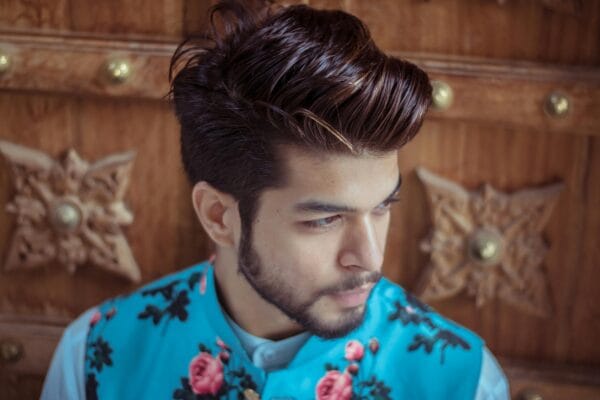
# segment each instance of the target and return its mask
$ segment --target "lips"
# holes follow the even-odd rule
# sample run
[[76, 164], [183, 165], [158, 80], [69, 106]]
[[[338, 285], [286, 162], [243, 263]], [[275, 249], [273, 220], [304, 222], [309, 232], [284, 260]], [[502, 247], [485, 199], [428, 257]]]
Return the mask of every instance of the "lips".
[[366, 301], [372, 288], [373, 284], [368, 284], [352, 290], [338, 292], [331, 295], [334, 301], [340, 305], [345, 308], [350, 308], [357, 307], [363, 305]]

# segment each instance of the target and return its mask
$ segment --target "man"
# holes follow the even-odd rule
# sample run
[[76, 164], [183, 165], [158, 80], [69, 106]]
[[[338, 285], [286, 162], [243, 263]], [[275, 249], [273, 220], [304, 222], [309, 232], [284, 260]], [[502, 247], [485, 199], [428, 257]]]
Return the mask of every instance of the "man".
[[257, 11], [234, 1], [223, 1], [212, 10], [225, 36], [213, 29], [210, 43], [187, 43], [176, 52], [171, 67], [177, 71], [171, 87], [180, 127], [183, 164], [193, 185], [192, 200], [198, 219], [216, 246], [215, 258], [158, 280], [128, 296], [110, 300], [80, 317], [65, 331], [48, 374], [42, 398], [105, 399], [153, 398], [204, 399], [508, 399], [508, 388], [503, 373], [479, 336], [445, 319], [398, 286], [380, 277], [391, 207], [401, 185], [396, 152], [417, 133], [430, 101], [431, 89], [427, 75], [413, 64], [386, 56], [374, 45], [365, 26], [357, 18], [339, 11], [318, 11], [302, 6]]

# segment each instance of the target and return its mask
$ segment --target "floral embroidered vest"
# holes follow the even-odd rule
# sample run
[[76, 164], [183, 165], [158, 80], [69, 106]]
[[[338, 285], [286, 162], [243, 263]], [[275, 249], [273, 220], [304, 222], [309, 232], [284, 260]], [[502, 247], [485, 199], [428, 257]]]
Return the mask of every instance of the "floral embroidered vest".
[[276, 400], [307, 399], [330, 400], [405, 399], [416, 400], [433, 399], [458, 400], [473, 399], [477, 388], [482, 360], [483, 341], [474, 333], [444, 318], [398, 286], [382, 278], [370, 295], [363, 324], [344, 338], [324, 340], [313, 335], [301, 348], [286, 368], [268, 372], [254, 366], [227, 322], [217, 299], [212, 268], [209, 263], [202, 263], [158, 280], [130, 294], [103, 303], [91, 320], [86, 347], [85, 373], [87, 399], [179, 399], [183, 400], [228, 399], [261, 399]]

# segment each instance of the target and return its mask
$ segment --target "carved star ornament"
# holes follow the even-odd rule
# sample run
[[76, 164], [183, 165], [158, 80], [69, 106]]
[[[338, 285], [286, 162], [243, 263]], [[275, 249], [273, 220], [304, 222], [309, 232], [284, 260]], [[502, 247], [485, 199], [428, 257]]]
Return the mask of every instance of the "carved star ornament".
[[118, 274], [134, 282], [140, 282], [141, 274], [121, 227], [132, 223], [133, 215], [126, 207], [123, 200], [129, 181], [130, 173], [135, 152], [128, 152], [109, 156], [90, 165], [73, 150], [69, 150], [61, 161], [56, 161], [45, 153], [5, 141], [0, 140], [0, 152], [8, 162], [12, 172], [15, 194], [5, 209], [16, 216], [16, 226], [6, 254], [4, 270], [31, 270], [57, 261], [73, 274], [77, 267], [85, 264]]
[[424, 301], [439, 300], [453, 296], [463, 291], [475, 297], [476, 306], [480, 307], [491, 300], [498, 298], [528, 313], [542, 317], [549, 317], [552, 313], [552, 305], [547, 277], [541, 265], [549, 248], [542, 237], [542, 231], [550, 217], [553, 208], [564, 185], [559, 183], [536, 188], [527, 188], [511, 194], [503, 193], [486, 184], [478, 191], [469, 191], [457, 184], [434, 174], [423, 168], [417, 168], [417, 175], [424, 184], [429, 199], [433, 225], [428, 237], [421, 242], [421, 249], [432, 256], [419, 283], [417, 292]]

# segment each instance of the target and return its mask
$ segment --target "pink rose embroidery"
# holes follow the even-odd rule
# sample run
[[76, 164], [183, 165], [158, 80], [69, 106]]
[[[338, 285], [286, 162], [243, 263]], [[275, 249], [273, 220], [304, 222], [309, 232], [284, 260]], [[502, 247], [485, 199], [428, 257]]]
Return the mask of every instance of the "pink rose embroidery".
[[229, 350], [229, 348], [223, 341], [220, 337], [217, 337], [216, 340], [216, 344], [223, 350]]
[[92, 316], [90, 320], [90, 325], [94, 325], [100, 320], [102, 316], [100, 312], [96, 311]]
[[106, 316], [107, 320], [112, 318], [116, 313], [116, 310], [113, 306], [106, 314]]
[[317, 400], [349, 400], [352, 396], [352, 379], [350, 375], [346, 373], [341, 373], [336, 370], [329, 370], [319, 381], [316, 388], [316, 396]]
[[357, 361], [361, 360], [364, 354], [364, 348], [362, 344], [356, 340], [351, 340], [346, 344], [345, 351], [345, 358], [350, 361]]
[[213, 358], [208, 352], [201, 352], [200, 354], [191, 360], [189, 367], [189, 382], [193, 392], [196, 394], [211, 394], [214, 396], [220, 389], [223, 382], [223, 367], [219, 358]]
[[222, 362], [227, 363], [230, 357], [228, 352], [224, 351], [222, 353], [221, 351], [218, 355], [219, 358]]
[[352, 363], [352, 364], [348, 366], [346, 370], [347, 370], [350, 374], [355, 375], [357, 374], [359, 369], [359, 365], [355, 363]]
[[204, 295], [206, 291], [206, 287], [207, 283], [206, 274], [202, 274], [201, 278], [200, 279], [199, 290], [200, 294]]

